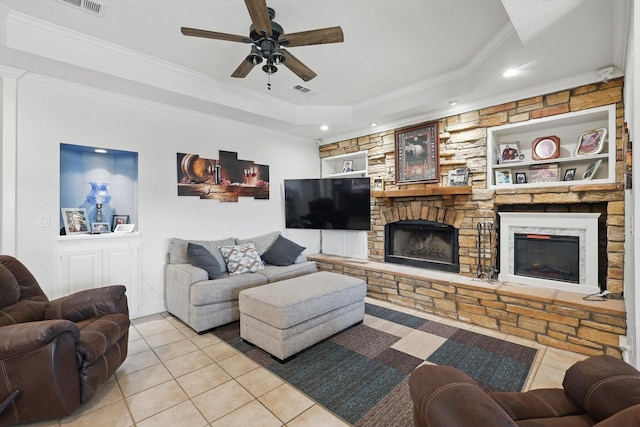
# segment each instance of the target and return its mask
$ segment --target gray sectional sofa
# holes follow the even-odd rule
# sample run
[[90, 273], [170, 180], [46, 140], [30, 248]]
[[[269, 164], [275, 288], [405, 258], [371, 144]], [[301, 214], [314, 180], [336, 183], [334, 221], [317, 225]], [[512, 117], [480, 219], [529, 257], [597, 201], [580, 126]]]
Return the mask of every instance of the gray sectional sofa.
[[[231, 275], [226, 272], [225, 261], [218, 247], [225, 246], [238, 245], [252, 241], [260, 257], [272, 246], [281, 233], [274, 232], [246, 239], [230, 238], [209, 241], [172, 238], [169, 244], [167, 260], [165, 267], [165, 293], [167, 310], [199, 333], [240, 319], [238, 304], [239, 294], [242, 290], [312, 273], [317, 271], [316, 262], [307, 260], [304, 254], [300, 254], [291, 265], [272, 265], [265, 263], [265, 267], [255, 272]], [[206, 248], [222, 267], [223, 271], [212, 280], [207, 270], [190, 264], [187, 254], [188, 243], [193, 243]]]

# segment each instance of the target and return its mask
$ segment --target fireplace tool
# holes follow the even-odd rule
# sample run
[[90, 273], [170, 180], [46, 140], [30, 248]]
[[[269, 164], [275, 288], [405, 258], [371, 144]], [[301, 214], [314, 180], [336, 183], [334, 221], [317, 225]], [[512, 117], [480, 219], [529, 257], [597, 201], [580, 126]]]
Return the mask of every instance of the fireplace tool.
[[485, 278], [489, 280], [495, 280], [497, 271], [494, 263], [493, 230], [493, 223], [477, 223], [478, 237], [477, 244], [478, 256], [478, 260], [476, 278]]

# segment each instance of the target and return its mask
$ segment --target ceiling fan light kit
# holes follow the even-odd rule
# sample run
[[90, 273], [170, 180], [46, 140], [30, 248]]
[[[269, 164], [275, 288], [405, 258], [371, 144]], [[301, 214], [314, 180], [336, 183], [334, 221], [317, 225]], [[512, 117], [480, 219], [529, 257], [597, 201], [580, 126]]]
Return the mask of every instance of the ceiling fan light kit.
[[[249, 37], [235, 35], [185, 27], [181, 27], [182, 34], [189, 36], [207, 38], [252, 44], [250, 53], [230, 76], [236, 78], [245, 78], [254, 66], [266, 61], [262, 69], [269, 77], [278, 71], [277, 65], [283, 64], [304, 81], [309, 81], [317, 75], [293, 55], [282, 47], [292, 47], [318, 44], [339, 43], [345, 41], [341, 27], [333, 27], [288, 34], [284, 34], [283, 28], [273, 20], [275, 13], [274, 9], [266, 7], [266, 0], [244, 0], [252, 21]], [[266, 86], [271, 89], [270, 81]]]

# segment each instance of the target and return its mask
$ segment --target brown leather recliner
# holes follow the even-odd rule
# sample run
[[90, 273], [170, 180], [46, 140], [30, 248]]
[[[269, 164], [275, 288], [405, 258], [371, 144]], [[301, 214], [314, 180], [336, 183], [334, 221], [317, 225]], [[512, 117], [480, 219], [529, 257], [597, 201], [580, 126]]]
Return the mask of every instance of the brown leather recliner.
[[424, 365], [413, 371], [408, 382], [414, 406], [414, 426], [419, 427], [632, 427], [640, 427], [640, 372], [622, 360], [609, 356], [595, 356], [579, 362], [568, 369], [563, 380], [563, 388], [533, 390], [526, 392], [485, 392], [469, 376], [454, 368], [444, 366]]
[[5, 400], [6, 407], [0, 413], [0, 426], [11, 425], [26, 422], [69, 415], [83, 403], [91, 399], [127, 357], [129, 320], [125, 286], [119, 285], [85, 290], [50, 302], [33, 276], [21, 262], [10, 256], [0, 255], [0, 401]]

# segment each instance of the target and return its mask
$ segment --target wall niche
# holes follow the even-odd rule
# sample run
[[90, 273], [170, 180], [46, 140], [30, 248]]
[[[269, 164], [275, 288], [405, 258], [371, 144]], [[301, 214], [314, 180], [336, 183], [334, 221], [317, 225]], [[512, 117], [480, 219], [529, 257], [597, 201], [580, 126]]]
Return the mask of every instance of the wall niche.
[[[129, 223], [137, 224], [138, 212], [138, 153], [99, 147], [86, 146], [60, 143], [60, 208], [85, 208], [87, 213], [87, 223], [88, 232], [92, 231], [91, 224], [97, 222], [109, 224], [109, 231], [112, 231], [113, 216], [128, 216]], [[95, 204], [86, 200], [92, 188], [91, 182], [105, 183], [110, 197], [110, 201], [101, 206], [102, 219], [96, 222], [97, 209]], [[62, 212], [59, 217], [60, 235], [65, 234]]]

